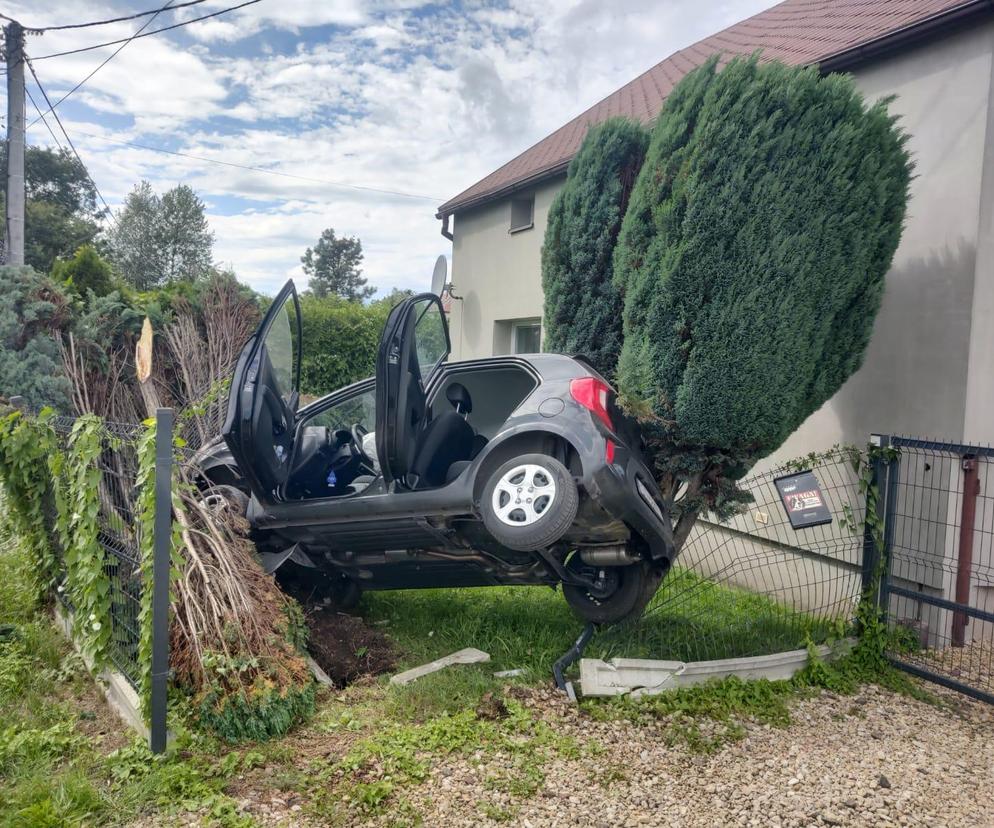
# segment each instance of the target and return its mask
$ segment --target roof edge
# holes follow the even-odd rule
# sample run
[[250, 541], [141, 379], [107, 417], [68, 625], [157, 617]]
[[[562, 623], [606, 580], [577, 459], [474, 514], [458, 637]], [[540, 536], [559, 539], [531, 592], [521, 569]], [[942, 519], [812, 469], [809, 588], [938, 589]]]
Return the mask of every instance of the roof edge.
[[948, 33], [970, 22], [976, 17], [994, 13], [994, 0], [966, 0], [966, 2], [887, 33], [867, 42], [828, 56], [818, 61], [819, 69], [824, 73], [842, 71], [864, 62], [881, 57], [905, 47], [912, 46], [929, 37]]
[[572, 159], [567, 159], [538, 170], [526, 177], [497, 189], [452, 205], [443, 211], [440, 207], [435, 215], [435, 219], [443, 219], [448, 215], [454, 215], [457, 211], [461, 211], [475, 207], [565, 173]]
[[[941, 35], [959, 28], [976, 18], [994, 13], [994, 0], [967, 0], [963, 3], [887, 33], [867, 42], [827, 56], [816, 62], [823, 73], [842, 71], [913, 45], [933, 35]], [[440, 206], [435, 215], [435, 219], [442, 219], [457, 212], [481, 205], [565, 172], [571, 158], [537, 171], [526, 177], [507, 185], [460, 202], [457, 196]], [[530, 147], [517, 156], [529, 152]]]

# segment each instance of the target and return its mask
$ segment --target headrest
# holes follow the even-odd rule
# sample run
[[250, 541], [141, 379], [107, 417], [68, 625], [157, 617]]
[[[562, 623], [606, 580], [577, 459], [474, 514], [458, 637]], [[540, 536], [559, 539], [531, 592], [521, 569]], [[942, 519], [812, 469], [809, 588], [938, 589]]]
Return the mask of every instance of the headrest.
[[472, 410], [472, 402], [468, 390], [460, 383], [451, 383], [446, 390], [446, 396], [449, 401], [456, 409], [460, 414], [469, 414]]

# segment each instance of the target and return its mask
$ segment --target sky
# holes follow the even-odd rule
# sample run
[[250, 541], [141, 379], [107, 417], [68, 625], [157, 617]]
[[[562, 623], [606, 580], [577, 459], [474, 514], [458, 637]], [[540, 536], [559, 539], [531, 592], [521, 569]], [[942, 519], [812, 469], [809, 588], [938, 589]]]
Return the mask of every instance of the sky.
[[[671, 53], [774, 4], [772, 0], [507, 0], [503, 2], [429, 3], [412, 0], [265, 0], [224, 15], [132, 42], [56, 110], [104, 198], [115, 211], [138, 181], [146, 178], [158, 192], [186, 183], [204, 200], [215, 237], [215, 259], [262, 293], [274, 294], [288, 277], [306, 287], [299, 258], [327, 226], [363, 241], [364, 274], [382, 295], [394, 288], [427, 289], [436, 257], [452, 251], [435, 216], [437, 207]], [[46, 55], [128, 37], [149, 18], [27, 37], [26, 50], [51, 101], [57, 101], [119, 47], [44, 59]], [[43, 27], [101, 20], [159, 7], [157, 1], [99, 2], [88, 0], [0, 0], [0, 11], [27, 26]], [[158, 15], [146, 31], [236, 5], [240, 0], [209, 0], [199, 5]], [[255, 172], [164, 154], [156, 148], [260, 168], [298, 178]], [[28, 130], [28, 143], [51, 147], [52, 138], [41, 121]], [[47, 109], [28, 72], [28, 89], [43, 110]], [[29, 99], [28, 125], [38, 117]]]

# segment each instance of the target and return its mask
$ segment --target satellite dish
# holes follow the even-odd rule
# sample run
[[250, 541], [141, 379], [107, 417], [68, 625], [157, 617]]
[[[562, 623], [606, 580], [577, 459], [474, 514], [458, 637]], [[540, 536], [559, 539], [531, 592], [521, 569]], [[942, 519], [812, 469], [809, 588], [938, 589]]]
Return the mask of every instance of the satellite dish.
[[445, 255], [440, 255], [437, 259], [434, 267], [431, 284], [431, 292], [436, 295], [440, 296], [446, 284], [447, 276], [447, 261]]

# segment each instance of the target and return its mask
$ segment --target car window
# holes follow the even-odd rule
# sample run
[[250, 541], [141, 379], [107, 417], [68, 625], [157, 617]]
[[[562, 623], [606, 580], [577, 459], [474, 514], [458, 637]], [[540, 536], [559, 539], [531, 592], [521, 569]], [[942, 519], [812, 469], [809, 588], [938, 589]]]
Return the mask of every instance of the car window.
[[368, 432], [374, 431], [376, 410], [375, 401], [375, 389], [372, 388], [342, 401], [316, 415], [306, 423], [310, 425], [325, 426], [333, 430], [346, 429], [351, 429], [354, 424], [358, 424]]
[[423, 299], [415, 307], [416, 321], [415, 338], [418, 362], [422, 379], [425, 380], [433, 368], [448, 354], [448, 344], [445, 329], [445, 322], [438, 302], [433, 299]]
[[296, 327], [294, 323], [292, 299], [288, 298], [275, 316], [265, 338], [265, 349], [272, 367], [273, 377], [279, 394], [285, 403], [289, 404], [294, 391], [295, 361], [296, 357], [295, 340]]

